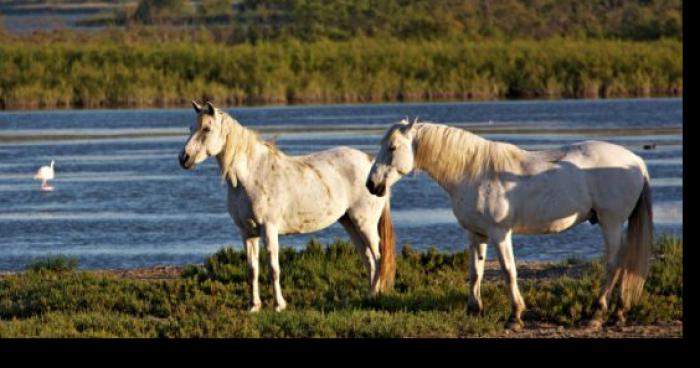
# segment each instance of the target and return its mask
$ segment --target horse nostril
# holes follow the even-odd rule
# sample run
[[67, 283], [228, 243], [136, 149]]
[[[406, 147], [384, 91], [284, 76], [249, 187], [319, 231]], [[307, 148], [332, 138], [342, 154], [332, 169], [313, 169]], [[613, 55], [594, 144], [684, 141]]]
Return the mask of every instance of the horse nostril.
[[374, 186], [370, 179], [366, 181], [366, 186], [368, 190], [371, 194], [375, 194], [374, 191]]
[[384, 185], [380, 185], [375, 188], [375, 193], [372, 193], [380, 197], [384, 196], [384, 195], [386, 191], [386, 186]]
[[188, 161], [189, 157], [188, 153], [182, 152], [179, 157], [179, 162], [181, 167], [186, 169], [185, 163]]

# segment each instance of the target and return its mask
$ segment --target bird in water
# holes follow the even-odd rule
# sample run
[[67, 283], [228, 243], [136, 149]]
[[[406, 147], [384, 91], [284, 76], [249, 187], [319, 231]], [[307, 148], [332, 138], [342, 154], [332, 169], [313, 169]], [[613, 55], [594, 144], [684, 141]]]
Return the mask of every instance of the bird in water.
[[54, 179], [55, 175], [54, 170], [54, 160], [52, 160], [49, 166], [43, 166], [39, 168], [34, 177], [34, 179], [40, 180], [42, 181], [41, 190], [46, 191], [50, 191], [54, 189], [54, 187], [48, 185], [48, 180]]

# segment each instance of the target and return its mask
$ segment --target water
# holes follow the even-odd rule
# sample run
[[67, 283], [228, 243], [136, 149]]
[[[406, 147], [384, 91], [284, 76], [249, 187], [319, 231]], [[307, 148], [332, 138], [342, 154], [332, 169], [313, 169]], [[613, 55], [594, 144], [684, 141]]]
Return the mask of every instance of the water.
[[28, 7], [17, 6], [0, 4], [0, 24], [8, 33], [22, 34], [26, 34], [38, 31], [50, 31], [68, 29], [79, 30], [83, 32], [104, 29], [104, 26], [94, 27], [78, 26], [79, 21], [88, 19], [97, 15], [102, 12], [109, 12], [112, 7], [108, 6], [63, 7], [61, 6], [32, 7], [31, 5]]
[[[241, 249], [241, 240], [225, 209], [225, 191], [213, 158], [191, 172], [180, 169], [176, 158], [187, 137], [188, 127], [196, 118], [192, 109], [161, 110], [83, 110], [27, 112], [0, 112], [0, 270], [18, 270], [34, 258], [60, 254], [79, 257], [81, 268], [124, 268], [197, 263], [225, 245]], [[350, 105], [235, 108], [227, 110], [244, 125], [261, 131], [264, 138], [275, 139], [279, 147], [289, 154], [302, 154], [343, 144], [376, 154], [381, 134], [390, 124], [407, 116], [462, 126], [491, 139], [507, 141], [529, 149], [542, 149], [589, 138], [602, 139], [625, 145], [646, 159], [652, 178], [656, 233], [682, 234], [682, 99], [646, 99], [642, 100], [477, 102], [469, 103]], [[421, 250], [434, 245], [443, 250], [462, 251], [468, 239], [452, 215], [447, 195], [423, 173], [406, 176], [393, 189], [392, 209], [398, 245], [409, 244]], [[585, 223], [559, 235], [514, 237], [516, 259], [556, 260], [569, 257], [588, 258], [600, 256], [603, 242], [597, 226]], [[315, 234], [281, 237], [282, 246], [304, 247], [311, 235], [325, 242], [348, 238], [338, 224]], [[55, 192], [41, 192], [32, 177], [37, 168], [56, 160]], [[643, 144], [657, 142], [656, 150], [642, 150]]]

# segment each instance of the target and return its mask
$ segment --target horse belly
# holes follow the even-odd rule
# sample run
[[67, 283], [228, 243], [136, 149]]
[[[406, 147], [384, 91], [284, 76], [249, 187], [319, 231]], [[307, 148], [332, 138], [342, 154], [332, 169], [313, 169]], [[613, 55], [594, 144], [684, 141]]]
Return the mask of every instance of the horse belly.
[[289, 234], [301, 234], [313, 232], [321, 230], [335, 223], [347, 210], [347, 206], [341, 195], [337, 202], [315, 197], [305, 199], [299, 198], [293, 201], [286, 206], [280, 219], [280, 233]]
[[280, 230], [280, 233], [287, 234], [304, 234], [322, 230], [330, 226], [338, 220], [342, 216], [344, 212], [336, 211], [310, 212], [298, 211], [292, 216], [285, 218], [284, 223]]
[[577, 213], [572, 215], [559, 218], [555, 220], [551, 221], [537, 223], [523, 224], [517, 224], [513, 229], [514, 233], [527, 235], [548, 234], [552, 234], [559, 233], [587, 220], [590, 216], [590, 214], [585, 214]]

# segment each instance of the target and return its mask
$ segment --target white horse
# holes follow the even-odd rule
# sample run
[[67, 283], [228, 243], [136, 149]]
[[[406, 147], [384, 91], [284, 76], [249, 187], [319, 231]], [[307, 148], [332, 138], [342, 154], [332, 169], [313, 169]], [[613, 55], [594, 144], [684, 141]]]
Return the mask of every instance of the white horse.
[[[521, 314], [525, 308], [518, 286], [511, 239], [512, 234], [542, 234], [562, 232], [582, 222], [600, 223], [605, 243], [606, 263], [605, 281], [589, 326], [599, 328], [607, 311], [607, 300], [619, 277], [621, 281], [620, 303], [617, 312], [618, 323], [625, 323], [624, 314], [641, 294], [647, 273], [653, 238], [650, 181], [646, 166], [642, 159], [623, 147], [601, 141], [586, 141], [547, 151], [525, 151], [512, 144], [490, 141], [464, 130], [437, 124], [403, 121], [389, 129], [383, 138], [380, 151], [366, 183], [371, 192], [380, 196], [401, 177], [416, 169], [424, 170], [450, 195], [453, 211], [461, 226], [467, 230], [470, 238], [470, 292], [467, 309], [472, 312], [483, 312], [480, 290], [487, 244], [495, 248], [505, 276], [513, 311], [506, 327], [519, 330], [522, 326]], [[626, 241], [622, 232], [625, 220], [629, 220]]]
[[323, 229], [339, 221], [358, 250], [369, 274], [370, 294], [374, 295], [392, 287], [395, 270], [393, 226], [391, 222], [389, 198], [379, 198], [370, 194], [365, 187], [365, 181], [372, 165], [372, 157], [358, 150], [342, 147], [302, 156], [287, 156], [274, 145], [260, 139], [256, 133], [242, 126], [228, 114], [216, 108], [209, 101], [204, 107], [193, 101], [194, 108], [198, 115], [196, 122], [191, 129], [192, 133], [179, 157], [181, 167], [191, 169], [211, 156], [217, 156], [222, 174], [228, 185], [228, 212], [239, 229], [246, 249], [251, 310], [256, 313], [261, 306], [258, 288], [258, 243], [261, 236], [267, 248], [277, 312], [287, 307], [280, 288], [280, 269], [278, 259], [278, 235], [308, 233]]

